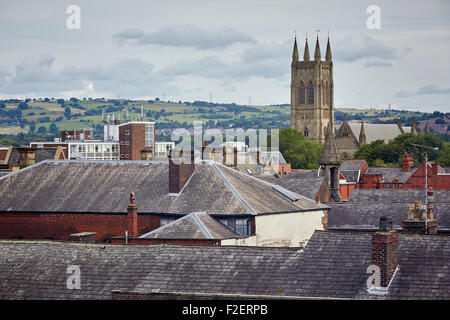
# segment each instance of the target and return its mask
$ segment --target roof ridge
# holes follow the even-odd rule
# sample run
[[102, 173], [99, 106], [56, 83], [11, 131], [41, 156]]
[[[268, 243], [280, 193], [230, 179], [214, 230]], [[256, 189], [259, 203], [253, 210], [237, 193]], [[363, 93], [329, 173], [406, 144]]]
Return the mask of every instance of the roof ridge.
[[[220, 178], [224, 181], [226, 186], [230, 189], [235, 196], [247, 209], [250, 214], [255, 215], [257, 214], [255, 210], [245, 201], [239, 193], [234, 187], [222, 173], [217, 166], [217, 163], [213, 162], [210, 162], [210, 164], [218, 174]], [[226, 166], [221, 165], [221, 166], [226, 167]], [[239, 171], [234, 170], [237, 172]]]
[[[256, 181], [261, 182], [265, 184], [273, 189], [277, 192], [280, 193], [275, 188], [280, 187], [288, 191], [294, 195], [298, 197], [311, 202], [320, 206], [323, 206], [324, 209], [329, 207], [323, 204], [312, 199], [297, 193], [291, 190], [285, 188], [279, 185], [261, 179], [257, 177], [246, 174], [246, 173], [231, 169], [221, 164], [217, 164], [229, 170], [233, 170], [233, 171], [250, 178]], [[291, 202], [295, 203], [295, 200]]]
[[[210, 232], [209, 232], [207, 228], [199, 218], [197, 215], [197, 214], [201, 214], [203, 213], [201, 212], [193, 212], [195, 213], [191, 213], [193, 217], [195, 222], [197, 223], [199, 227], [206, 237], [210, 239], [214, 239], [214, 238]], [[202, 214], [207, 214], [208, 213], [204, 213]]]

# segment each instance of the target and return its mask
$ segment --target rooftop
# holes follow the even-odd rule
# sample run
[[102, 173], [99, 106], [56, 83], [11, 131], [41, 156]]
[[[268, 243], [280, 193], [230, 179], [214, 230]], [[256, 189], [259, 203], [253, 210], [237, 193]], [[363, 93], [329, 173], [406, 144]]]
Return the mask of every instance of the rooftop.
[[53, 161], [47, 160], [1, 177], [0, 178], [0, 212], [72, 212], [95, 213], [126, 213], [129, 192], [135, 192], [139, 213], [174, 214], [185, 214], [193, 212], [205, 212], [215, 215], [233, 214], [242, 215], [320, 210], [329, 208], [301, 195], [295, 202], [291, 200], [290, 196], [279, 192], [272, 184], [210, 161], [203, 161], [196, 164], [195, 171], [179, 195], [169, 195], [169, 168], [168, 161], [103, 161], [87, 160]]

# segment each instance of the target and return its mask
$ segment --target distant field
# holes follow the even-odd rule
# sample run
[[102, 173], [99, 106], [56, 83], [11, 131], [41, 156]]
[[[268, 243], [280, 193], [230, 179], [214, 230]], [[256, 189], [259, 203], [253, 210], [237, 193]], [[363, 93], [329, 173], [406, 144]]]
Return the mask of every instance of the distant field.
[[[234, 107], [214, 106], [195, 106], [178, 103], [157, 102], [153, 103], [146, 101], [128, 101], [127, 105], [115, 106], [112, 101], [102, 101], [81, 100], [77, 102], [85, 111], [71, 106], [71, 118], [67, 119], [64, 113], [64, 109], [56, 101], [50, 102], [33, 101], [28, 103], [30, 108], [22, 111], [22, 117], [35, 122], [37, 129], [42, 126], [48, 129], [51, 123], [55, 123], [59, 130], [70, 130], [80, 128], [93, 128], [97, 125], [103, 124], [100, 110], [109, 108], [110, 119], [112, 120], [113, 112], [115, 118], [126, 119], [127, 111], [131, 120], [137, 120], [140, 116], [141, 106], [144, 110], [144, 120], [172, 126], [177, 123], [186, 123], [190, 125], [199, 120], [220, 122], [251, 120], [252, 124], [259, 125], [275, 121], [271, 124], [282, 126], [289, 118], [290, 110], [289, 106], [249, 106], [252, 110], [244, 106], [237, 106], [238, 112]], [[340, 112], [370, 116], [378, 115], [383, 116], [381, 110], [344, 108], [335, 110]], [[17, 125], [11, 126], [0, 126], [0, 134], [15, 134], [28, 131], [28, 126], [22, 129]], [[17, 104], [7, 103], [6, 110], [17, 109]], [[86, 112], [92, 113], [96, 111], [96, 115], [85, 115]], [[65, 100], [65, 107], [73, 102]], [[399, 116], [395, 112], [388, 116]], [[248, 109], [238, 109], [243, 107]]]
[[29, 128], [29, 126], [25, 126], [24, 128], [20, 128], [20, 126], [0, 126], [0, 134], [18, 134], [23, 132], [24, 133], [28, 132]]

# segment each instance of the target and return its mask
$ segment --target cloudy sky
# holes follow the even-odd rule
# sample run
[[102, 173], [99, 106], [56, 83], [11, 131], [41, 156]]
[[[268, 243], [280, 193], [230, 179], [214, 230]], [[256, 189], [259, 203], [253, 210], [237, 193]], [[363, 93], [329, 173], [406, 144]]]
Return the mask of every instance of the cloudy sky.
[[[312, 51], [318, 28], [322, 52], [324, 56], [327, 35], [330, 31], [335, 76], [335, 106], [340, 107], [381, 107], [390, 104], [394, 107], [414, 110], [450, 112], [450, 2], [445, 0], [416, 1], [346, 0], [313, 1], [293, 0], [131, 0], [124, 1], [114, 0], [64, 0], [16, 1], [0, 0], [0, 98], [21, 97], [58, 97], [161, 98], [186, 101], [201, 100], [223, 102], [262, 104], [290, 103], [290, 67], [294, 34], [296, 30], [302, 57], [305, 37], [308, 33]], [[380, 7], [380, 29], [369, 29], [366, 24], [373, 12], [367, 13], [367, 9], [371, 4]], [[75, 22], [66, 11], [70, 5], [77, 5], [81, 10], [80, 29], [69, 29], [66, 21]]]

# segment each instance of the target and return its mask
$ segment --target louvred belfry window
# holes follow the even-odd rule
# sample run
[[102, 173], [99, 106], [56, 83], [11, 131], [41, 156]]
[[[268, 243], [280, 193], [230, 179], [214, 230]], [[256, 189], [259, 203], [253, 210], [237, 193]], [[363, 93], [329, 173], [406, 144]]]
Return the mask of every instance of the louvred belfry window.
[[308, 85], [308, 104], [313, 104], [314, 102], [314, 87], [311, 81], [310, 81]]
[[303, 83], [303, 82], [300, 83], [299, 94], [299, 104], [305, 104], [305, 87]]

